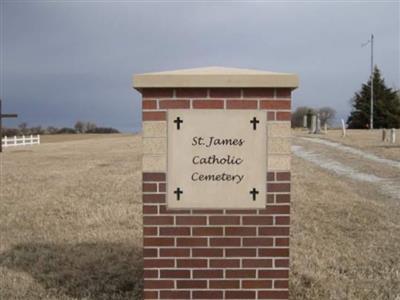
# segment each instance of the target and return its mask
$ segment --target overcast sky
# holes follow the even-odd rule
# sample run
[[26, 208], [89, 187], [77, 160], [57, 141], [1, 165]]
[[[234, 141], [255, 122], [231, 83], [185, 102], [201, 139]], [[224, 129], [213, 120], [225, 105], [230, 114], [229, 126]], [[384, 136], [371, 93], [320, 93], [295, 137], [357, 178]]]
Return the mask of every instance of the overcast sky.
[[399, 45], [399, 2], [373, 3], [337, 2], [327, 1], [295, 3], [251, 2], [212, 2], [204, 3], [154, 2], [150, 3], [127, 1], [122, 2], [92, 1], [1, 1], [1, 95], [5, 111], [19, 113], [18, 121], [6, 120], [6, 125], [11, 126], [24, 121], [31, 125], [73, 126], [76, 120], [92, 121], [99, 125], [112, 126], [124, 131], [140, 130], [141, 110], [140, 94], [132, 89], [132, 75], [146, 72], [208, 66], [218, 66], [252, 68], [272, 71], [297, 73], [300, 78], [300, 87], [294, 93], [294, 107], [306, 105], [318, 107], [329, 106], [336, 108], [340, 117], [346, 117], [350, 109], [349, 100], [362, 83], [368, 79], [370, 68], [370, 49], [360, 45], [368, 40], [371, 33], [375, 34], [375, 62], [382, 71], [388, 85], [400, 88]]

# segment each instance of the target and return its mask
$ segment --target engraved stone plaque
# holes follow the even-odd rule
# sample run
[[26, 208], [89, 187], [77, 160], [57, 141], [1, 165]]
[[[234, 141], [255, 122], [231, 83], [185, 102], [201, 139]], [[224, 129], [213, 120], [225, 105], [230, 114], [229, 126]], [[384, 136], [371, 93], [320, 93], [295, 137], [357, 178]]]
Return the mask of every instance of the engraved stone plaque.
[[167, 203], [169, 208], [220, 208], [241, 209], [264, 208], [266, 201], [266, 164], [267, 158], [266, 143], [266, 111], [250, 110], [168, 110], [168, 119]]

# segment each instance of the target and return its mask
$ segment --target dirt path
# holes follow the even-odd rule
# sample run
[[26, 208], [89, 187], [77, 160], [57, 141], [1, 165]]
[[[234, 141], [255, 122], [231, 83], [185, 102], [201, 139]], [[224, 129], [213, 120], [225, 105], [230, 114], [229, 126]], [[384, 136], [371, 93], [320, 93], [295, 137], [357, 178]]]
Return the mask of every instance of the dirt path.
[[382, 158], [370, 153], [334, 142], [316, 138], [294, 137], [292, 151], [296, 156], [314, 164], [327, 171], [342, 177], [350, 182], [355, 181], [355, 189], [362, 193], [369, 192], [376, 193], [379, 197], [384, 196], [400, 200], [400, 162], [393, 160]]

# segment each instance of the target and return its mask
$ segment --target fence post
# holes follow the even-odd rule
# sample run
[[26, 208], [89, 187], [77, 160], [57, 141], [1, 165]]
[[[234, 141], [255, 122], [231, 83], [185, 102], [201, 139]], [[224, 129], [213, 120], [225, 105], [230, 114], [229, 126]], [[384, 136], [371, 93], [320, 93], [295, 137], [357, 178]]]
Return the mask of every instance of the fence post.
[[7, 144], [7, 136], [5, 136], [4, 139], [4, 145], [6, 148]]
[[26, 145], [26, 138], [24, 134], [22, 137], [22, 145]]
[[33, 145], [34, 144], [33, 141], [33, 135], [30, 135], [30, 144]]
[[17, 136], [14, 136], [14, 144], [16, 147], [17, 143]]
[[40, 135], [38, 133], [37, 138], [37, 143], [40, 144]]

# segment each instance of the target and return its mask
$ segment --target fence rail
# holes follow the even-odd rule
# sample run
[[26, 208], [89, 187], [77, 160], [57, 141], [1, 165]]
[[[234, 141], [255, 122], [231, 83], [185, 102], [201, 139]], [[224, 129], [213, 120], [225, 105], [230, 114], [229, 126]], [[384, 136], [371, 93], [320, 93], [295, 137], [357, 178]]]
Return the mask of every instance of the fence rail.
[[10, 137], [4, 137], [1, 142], [3, 147], [22, 146], [29, 145], [40, 144], [40, 135], [36, 135], [36, 136], [31, 135], [29, 136], [24, 136], [16, 137], [18, 136]]

